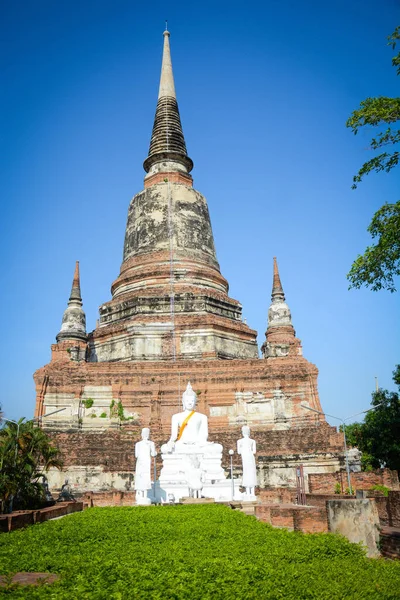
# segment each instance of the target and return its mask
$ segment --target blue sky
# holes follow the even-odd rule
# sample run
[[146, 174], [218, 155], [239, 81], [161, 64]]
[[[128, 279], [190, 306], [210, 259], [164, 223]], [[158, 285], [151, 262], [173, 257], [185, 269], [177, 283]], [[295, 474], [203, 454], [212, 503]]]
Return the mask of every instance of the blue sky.
[[189, 155], [194, 161], [194, 186], [207, 197], [221, 271], [230, 283], [230, 295], [241, 301], [248, 324], [258, 330], [259, 346], [263, 343], [272, 282], [272, 256], [277, 255], [282, 281], [297, 334], [302, 339], [304, 356], [319, 367], [319, 393], [325, 411], [344, 417], [368, 408], [377, 375], [380, 387], [393, 388], [391, 373], [399, 359], [398, 294], [348, 289], [346, 275], [354, 258], [371, 241], [366, 230], [373, 214], [385, 202], [398, 201], [399, 173], [371, 175], [355, 191], [351, 190], [352, 176], [369, 156], [370, 131], [354, 137], [344, 122], [364, 97], [377, 95], [398, 96], [398, 83], [386, 39], [400, 20], [397, 0], [386, 0], [379, 5], [373, 0], [226, 2], [162, 2], [108, 1], [30, 2], [22, 0], [1, 5], [1, 60], [4, 86], [0, 98], [3, 157], [0, 165], [2, 212], [0, 240], [3, 278], [1, 312], [3, 317], [1, 355], [3, 393], [1, 399], [6, 418], [32, 417], [35, 397], [32, 373], [50, 360], [50, 345], [54, 342], [69, 295], [75, 260], [80, 260], [82, 290], [89, 331], [94, 328], [100, 304], [110, 299], [110, 286], [119, 273], [127, 211], [131, 197], [143, 188], [143, 161], [147, 154], [157, 97], [164, 21], [168, 17], [177, 96]]

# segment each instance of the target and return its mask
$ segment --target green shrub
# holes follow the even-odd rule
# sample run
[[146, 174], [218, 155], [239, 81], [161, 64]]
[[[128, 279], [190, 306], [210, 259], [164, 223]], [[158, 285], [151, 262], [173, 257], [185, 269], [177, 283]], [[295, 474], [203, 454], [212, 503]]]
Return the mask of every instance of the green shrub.
[[336, 494], [341, 494], [341, 486], [339, 482], [338, 481], [335, 485], [334, 492]]
[[93, 413], [89, 416], [91, 416], [91, 418], [97, 418], [97, 414], [95, 413]]
[[389, 488], [385, 486], [380, 484], [376, 484], [370, 488], [372, 492], [373, 491], [378, 491], [382, 493], [385, 497], [388, 497], [389, 492]]
[[117, 407], [117, 413], [120, 420], [124, 420], [125, 418], [123, 405], [121, 400], [118, 400]]
[[381, 600], [398, 598], [400, 579], [400, 562], [366, 559], [363, 549], [340, 536], [329, 534], [305, 534], [273, 528], [226, 506], [214, 505], [96, 508], [0, 536], [0, 564], [2, 574], [21, 571], [49, 572], [61, 574], [60, 581], [50, 585], [13, 590], [8, 597], [38, 599], [140, 600], [262, 600], [267, 599], [312, 600]]
[[102, 412], [100, 415], [100, 418], [107, 418], [107, 414], [106, 412]]
[[124, 412], [124, 408], [121, 400], [118, 400], [116, 407], [117, 414], [118, 418], [122, 421], [126, 421], [133, 420], [133, 417], [126, 417]]
[[113, 417], [115, 417], [114, 418], [118, 416], [117, 402], [115, 400], [113, 398], [110, 404], [110, 418]]
[[92, 398], [88, 398], [83, 400], [82, 399], [82, 403], [85, 408], [88, 409], [92, 407], [94, 403], [94, 400]]

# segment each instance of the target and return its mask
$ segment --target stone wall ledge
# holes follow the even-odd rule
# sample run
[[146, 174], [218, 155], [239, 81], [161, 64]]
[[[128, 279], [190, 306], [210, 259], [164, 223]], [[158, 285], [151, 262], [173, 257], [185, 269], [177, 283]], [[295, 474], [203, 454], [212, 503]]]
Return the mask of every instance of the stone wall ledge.
[[53, 506], [35, 510], [17, 511], [10, 513], [0, 515], [0, 533], [8, 532], [56, 518], [84, 510], [85, 506], [83, 501], [77, 501], [75, 502], [68, 502], [58, 503]]

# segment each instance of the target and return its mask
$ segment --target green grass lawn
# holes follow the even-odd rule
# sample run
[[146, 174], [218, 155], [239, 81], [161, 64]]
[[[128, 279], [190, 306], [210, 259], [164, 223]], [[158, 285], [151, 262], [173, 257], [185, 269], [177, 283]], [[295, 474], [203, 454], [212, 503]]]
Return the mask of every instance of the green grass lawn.
[[50, 585], [0, 591], [0, 596], [10, 598], [89, 599], [153, 599], [212, 600], [281, 598], [290, 599], [315, 598], [319, 600], [360, 599], [400, 599], [400, 564], [392, 561], [367, 559], [361, 548], [336, 535], [328, 534], [307, 535], [273, 528], [241, 513], [220, 505], [191, 505], [172, 507], [94, 508], [54, 521], [41, 524], [0, 536], [0, 574], [22, 571], [53, 572], [61, 575], [61, 581]]

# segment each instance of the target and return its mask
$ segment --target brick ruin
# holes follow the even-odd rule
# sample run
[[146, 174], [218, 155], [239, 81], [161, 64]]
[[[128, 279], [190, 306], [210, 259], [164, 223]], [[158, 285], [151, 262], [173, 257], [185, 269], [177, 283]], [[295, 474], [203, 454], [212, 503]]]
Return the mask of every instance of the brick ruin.
[[193, 188], [192, 162], [187, 153], [176, 97], [169, 43], [169, 32], [165, 31], [159, 95], [148, 157], [144, 162], [145, 171], [144, 190], [135, 195], [130, 204], [120, 274], [111, 286], [111, 299], [100, 306], [100, 318], [94, 331], [87, 333], [80, 286], [79, 264], [76, 265], [71, 294], [56, 341], [52, 346], [51, 362], [34, 373], [37, 394], [36, 417], [62, 410], [41, 421], [59, 443], [65, 459], [64, 472], [51, 474], [50, 483], [59, 487], [66, 475], [79, 490], [115, 488], [130, 490], [133, 468], [133, 444], [139, 439], [141, 427], [150, 427], [152, 438], [159, 444], [168, 438], [171, 415], [180, 410], [180, 399], [189, 379], [198, 396], [198, 410], [209, 416], [210, 439], [222, 442], [225, 450], [235, 448], [242, 424], [248, 424], [258, 445], [259, 485], [294, 485], [295, 467], [302, 462], [307, 477], [309, 473], [332, 473], [344, 468], [343, 436], [325, 422], [324, 416], [307, 410], [322, 411], [317, 388], [318, 369], [302, 356], [301, 342], [296, 336], [280, 278], [276, 258], [273, 263], [273, 281], [266, 336], [259, 355], [256, 332], [242, 319], [242, 306], [228, 295], [229, 286], [219, 269], [206, 198]]

